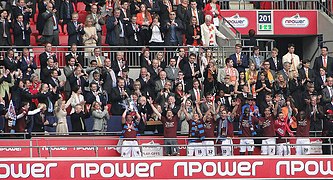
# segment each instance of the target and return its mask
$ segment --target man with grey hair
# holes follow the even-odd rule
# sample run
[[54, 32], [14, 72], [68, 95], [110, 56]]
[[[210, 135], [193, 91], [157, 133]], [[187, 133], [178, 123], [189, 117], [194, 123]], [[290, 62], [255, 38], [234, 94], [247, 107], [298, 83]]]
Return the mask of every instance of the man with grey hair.
[[200, 26], [201, 28], [201, 34], [203, 45], [204, 46], [217, 46], [216, 37], [217, 36], [223, 39], [229, 40], [228, 39], [228, 38], [221, 33], [215, 26], [215, 25], [211, 23], [212, 21], [212, 16], [210, 15], [206, 15], [205, 18], [205, 23], [204, 23]]

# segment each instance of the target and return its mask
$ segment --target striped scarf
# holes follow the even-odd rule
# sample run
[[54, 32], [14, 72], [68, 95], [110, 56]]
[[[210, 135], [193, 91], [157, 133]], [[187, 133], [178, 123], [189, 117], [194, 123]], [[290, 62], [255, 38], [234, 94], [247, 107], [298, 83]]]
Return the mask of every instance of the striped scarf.
[[[190, 124], [191, 129], [190, 130], [190, 137], [193, 138], [198, 138], [199, 140], [203, 140], [205, 139], [204, 132], [204, 123], [201, 119], [197, 121], [192, 120]], [[197, 140], [191, 140], [192, 142]]]

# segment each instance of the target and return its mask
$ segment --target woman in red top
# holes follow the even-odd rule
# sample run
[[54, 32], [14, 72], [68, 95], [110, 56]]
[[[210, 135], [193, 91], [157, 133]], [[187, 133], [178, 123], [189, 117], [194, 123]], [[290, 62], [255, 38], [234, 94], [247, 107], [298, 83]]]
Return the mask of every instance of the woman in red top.
[[[41, 87], [41, 81], [40, 83], [39, 78], [37, 74], [32, 74], [30, 80], [31, 80], [31, 84], [28, 86], [29, 92], [33, 95], [35, 95], [39, 93], [40, 85]], [[38, 103], [38, 99], [37, 98], [33, 98], [35, 99], [32, 99], [32, 101], [35, 105], [35, 107], [37, 107], [39, 102]]]
[[140, 35], [141, 35], [144, 45], [148, 45], [148, 43], [150, 39], [149, 30], [149, 26], [150, 26], [152, 22], [152, 18], [150, 13], [148, 11], [145, 4], [141, 4], [140, 7], [140, 11], [141, 12], [137, 13], [137, 25], [138, 23], [141, 27]]

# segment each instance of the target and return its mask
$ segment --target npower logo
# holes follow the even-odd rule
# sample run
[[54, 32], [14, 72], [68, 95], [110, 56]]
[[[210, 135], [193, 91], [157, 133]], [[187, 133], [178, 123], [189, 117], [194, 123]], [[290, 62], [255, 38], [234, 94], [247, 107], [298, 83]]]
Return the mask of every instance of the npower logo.
[[[245, 17], [240, 17], [238, 13], [236, 13], [236, 14], [230, 17], [226, 17], [226, 18], [230, 23], [231, 24], [236, 28], [246, 28], [248, 26], [249, 22], [247, 18]], [[226, 22], [227, 27], [229, 27], [231, 26], [227, 23]]]
[[286, 28], [304, 28], [308, 27], [309, 23], [309, 21], [307, 17], [301, 17], [297, 12], [297, 14], [291, 17], [284, 17], [282, 20], [282, 26]]

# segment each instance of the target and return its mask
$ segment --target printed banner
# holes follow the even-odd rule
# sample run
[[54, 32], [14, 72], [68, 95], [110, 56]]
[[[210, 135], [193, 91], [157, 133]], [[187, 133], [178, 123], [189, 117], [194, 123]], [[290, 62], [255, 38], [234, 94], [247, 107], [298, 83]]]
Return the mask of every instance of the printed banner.
[[304, 157], [281, 157], [247, 156], [239, 156], [237, 157], [189, 158], [185, 157], [181, 158], [177, 157], [157, 158], [84, 158], [65, 158], [67, 159], [52, 158], [42, 159], [44, 158], [32, 159], [28, 158], [16, 159], [0, 159], [0, 179], [68, 179], [85, 179], [87, 178], [96, 180], [101, 179], [117, 179], [121, 178], [142, 179], [226, 179], [230, 178], [235, 179], [266, 179], [278, 178], [299, 179], [320, 179], [333, 178], [332, 163], [333, 158], [328, 156]]

